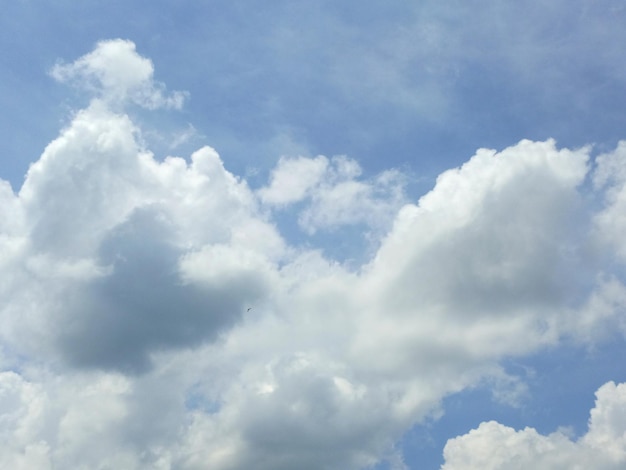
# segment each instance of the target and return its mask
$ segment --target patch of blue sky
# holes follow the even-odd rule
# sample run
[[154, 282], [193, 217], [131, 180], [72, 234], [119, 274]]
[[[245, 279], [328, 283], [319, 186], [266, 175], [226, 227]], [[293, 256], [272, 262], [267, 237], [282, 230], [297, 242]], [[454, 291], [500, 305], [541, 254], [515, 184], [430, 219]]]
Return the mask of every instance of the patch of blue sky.
[[191, 387], [185, 396], [184, 405], [187, 410], [195, 410], [210, 414], [219, 412], [221, 406], [220, 402], [209, 398], [202, 392], [200, 385], [195, 386], [197, 387]]

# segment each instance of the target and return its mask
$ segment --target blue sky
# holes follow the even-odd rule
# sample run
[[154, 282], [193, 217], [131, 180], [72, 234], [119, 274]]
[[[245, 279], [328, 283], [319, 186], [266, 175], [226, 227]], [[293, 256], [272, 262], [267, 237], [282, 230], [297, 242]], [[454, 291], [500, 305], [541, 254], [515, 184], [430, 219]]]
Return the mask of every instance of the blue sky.
[[626, 243], [626, 144], [624, 23], [626, 8], [616, 1], [501, 2], [497, 1], [277, 2], [261, 5], [247, 1], [217, 2], [42, 2], [22, 0], [5, 5], [0, 25], [0, 389], [0, 468], [245, 469], [430, 469], [571, 468], [574, 464], [603, 469], [622, 468], [626, 461], [625, 422], [614, 417], [626, 415], [626, 370], [620, 360], [626, 352]]

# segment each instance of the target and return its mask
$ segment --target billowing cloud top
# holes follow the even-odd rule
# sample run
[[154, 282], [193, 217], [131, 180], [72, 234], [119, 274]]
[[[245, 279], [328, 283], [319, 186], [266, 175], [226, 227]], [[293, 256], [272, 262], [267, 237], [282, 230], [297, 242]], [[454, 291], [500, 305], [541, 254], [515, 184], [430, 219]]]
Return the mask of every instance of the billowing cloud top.
[[[153, 65], [128, 41], [117, 40], [98, 43], [93, 51], [69, 65], [56, 65], [53, 77], [90, 89], [96, 98], [47, 146], [17, 193], [3, 180], [0, 189], [0, 468], [248, 469], [362, 469], [383, 461], [404, 468], [394, 443], [414, 424], [431, 415], [443, 397], [492, 378], [504, 388], [518, 383], [501, 368], [501, 360], [538, 351], [563, 339], [594, 344], [608, 331], [623, 328], [626, 293], [618, 266], [605, 253], [626, 254], [623, 232], [626, 145], [592, 160], [590, 148], [559, 149], [554, 141], [523, 141], [500, 152], [480, 148], [463, 166], [441, 173], [432, 191], [412, 202], [403, 190], [406, 178], [393, 169], [366, 178], [355, 159], [295, 156], [279, 160], [267, 184], [255, 190], [226, 169], [216, 150], [205, 146], [187, 158], [157, 158], [142, 144], [141, 131], [119, 105], [130, 102], [149, 108], [181, 105], [183, 94], [164, 95], [164, 87], [153, 81]], [[511, 468], [519, 445], [526, 448], [524, 467], [564, 468], [562, 462], [596, 460], [600, 447], [604, 469], [626, 464], [626, 445], [620, 425], [610, 417], [625, 412], [623, 385], [607, 384], [599, 390], [588, 434], [576, 444], [560, 434], [542, 436], [530, 429], [517, 431], [492, 422], [447, 443], [444, 468]], [[305, 235], [321, 231], [337, 238], [354, 226], [377, 243], [374, 255], [356, 269], [327, 257], [320, 248], [288, 239], [277, 221], [294, 216]], [[502, 441], [508, 445], [491, 464], [485, 462], [484, 449], [502, 449]]]
[[553, 470], [571, 468], [592, 468], [600, 470], [616, 470], [623, 467], [626, 456], [626, 429], [624, 415], [626, 408], [626, 385], [609, 382], [601, 387], [596, 394], [596, 403], [590, 414], [588, 432], [574, 443], [561, 429], [547, 436], [540, 435], [532, 427], [517, 431], [493, 421], [483, 423], [476, 429], [463, 436], [458, 437], [449, 441], [444, 451], [446, 461], [441, 470], [513, 469], [518, 470], [533, 468]]

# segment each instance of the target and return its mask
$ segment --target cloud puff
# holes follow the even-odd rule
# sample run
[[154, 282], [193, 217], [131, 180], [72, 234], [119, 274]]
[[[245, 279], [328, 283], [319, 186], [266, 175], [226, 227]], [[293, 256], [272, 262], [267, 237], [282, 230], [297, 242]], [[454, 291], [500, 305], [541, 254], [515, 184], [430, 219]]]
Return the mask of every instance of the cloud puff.
[[[500, 152], [481, 149], [462, 166], [441, 174], [432, 190], [418, 201], [408, 202], [402, 190], [404, 178], [394, 169], [365, 179], [357, 162], [346, 157], [284, 158], [278, 162], [267, 185], [255, 192], [242, 179], [228, 172], [216, 150], [204, 146], [188, 158], [157, 158], [142, 144], [141, 131], [117, 105], [125, 99], [146, 105], [144, 90], [152, 90], [152, 66], [124, 40], [97, 44], [95, 51], [56, 72], [63, 77], [87, 77], [99, 86], [97, 99], [81, 110], [31, 167], [19, 192], [0, 182], [0, 306], [0, 391], [12, 405], [0, 410], [0, 433], [7, 466], [48, 468], [147, 468], [218, 469], [365, 468], [383, 460], [402, 462], [394, 444], [405, 431], [434, 411], [443, 397], [485, 380], [516, 384], [498, 365], [503, 358], [531, 353], [564, 337], [593, 342], [595, 328], [606, 329], [622, 321], [624, 289], [619, 270], [599, 259], [589, 264], [594, 252], [615, 249], [614, 225], [608, 212], [620, 202], [621, 180], [608, 171], [622, 149], [601, 158], [595, 171], [596, 190], [583, 186], [590, 170], [590, 149], [559, 149], [554, 142], [523, 141]], [[349, 224], [366, 224], [378, 238], [376, 254], [355, 269], [322, 255], [318, 247], [294, 248], [281, 234], [276, 210], [291, 211], [308, 234]], [[608, 203], [598, 212], [586, 205], [585, 191], [594, 190]], [[596, 433], [596, 442], [612, 441], [614, 434]]]
[[[423, 340], [409, 343], [434, 345], [443, 341], [445, 350], [453, 351], [466, 341], [471, 355], [498, 355], [507, 350], [534, 348], [539, 343], [553, 340], [576, 278], [571, 275], [573, 268], [582, 265], [580, 247], [575, 245], [573, 224], [580, 222], [572, 216], [579, 204], [577, 186], [584, 181], [588, 151], [557, 150], [553, 142], [522, 142], [499, 153], [482, 149], [461, 168], [441, 174], [433, 190], [422, 198], [417, 205], [407, 204], [398, 214], [394, 227], [384, 240], [375, 258], [366, 268], [367, 292], [377, 292], [381, 298], [371, 299], [370, 305], [391, 315], [394, 330], [403, 337], [414, 328]], [[407, 328], [396, 328], [399, 321]], [[522, 329], [527, 335], [516, 336]]]
[[49, 444], [38, 440], [36, 432], [45, 403], [45, 398], [39, 386], [27, 382], [14, 372], [7, 371], [0, 373], [0, 416], [2, 420], [0, 452], [0, 462], [3, 467], [24, 469], [31, 468], [51, 468], [49, 458]]
[[327, 170], [329, 163], [327, 158], [323, 156], [319, 156], [315, 158], [308, 158], [304, 157], [290, 158], [282, 157], [272, 172], [270, 178], [270, 185], [257, 191], [261, 200], [265, 203], [275, 205], [283, 205], [297, 202], [303, 199], [311, 189], [319, 184]]
[[483, 423], [476, 429], [462, 436], [449, 440], [444, 449], [445, 462], [441, 470], [504, 469], [516, 469], [539, 468], [551, 470], [592, 468], [600, 470], [622, 469], [626, 461], [626, 420], [626, 385], [610, 382], [597, 389], [595, 407], [591, 410], [588, 433], [574, 442], [560, 430], [544, 437], [531, 427], [518, 431], [493, 421]]
[[593, 177], [593, 183], [596, 189], [606, 188], [604, 208], [594, 216], [598, 236], [602, 238], [605, 243], [609, 243], [622, 261], [626, 260], [626, 245], [622, 236], [626, 227], [626, 142], [620, 142], [614, 152], [603, 154], [597, 157], [596, 161], [597, 167]]
[[126, 40], [117, 39], [99, 42], [94, 50], [70, 64], [59, 63], [53, 67], [50, 73], [57, 80], [61, 82], [68, 82], [78, 87], [89, 90], [110, 104], [118, 104], [130, 102], [149, 109], [166, 108], [181, 108], [186, 94], [182, 92], [175, 92], [168, 96], [164, 93], [165, 86], [153, 80], [154, 67], [150, 60], [139, 55], [133, 42]]
[[368, 227], [379, 231], [387, 229], [397, 209], [407, 200], [404, 191], [406, 179], [398, 170], [388, 170], [368, 180], [358, 180], [362, 173], [361, 167], [355, 160], [342, 156], [329, 158], [322, 156], [312, 158], [302, 157], [290, 158], [282, 157], [270, 174], [270, 184], [257, 190], [257, 194], [261, 201], [271, 207], [281, 208], [298, 202], [305, 201], [298, 218], [299, 226], [310, 235], [319, 230], [332, 230], [341, 226], [364, 224]]

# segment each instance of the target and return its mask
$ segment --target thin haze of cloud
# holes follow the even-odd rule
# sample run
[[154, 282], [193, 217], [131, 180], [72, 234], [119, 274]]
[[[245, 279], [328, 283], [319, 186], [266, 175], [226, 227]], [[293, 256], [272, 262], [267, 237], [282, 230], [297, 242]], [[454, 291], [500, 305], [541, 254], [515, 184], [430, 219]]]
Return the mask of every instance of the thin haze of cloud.
[[[6, 468], [245, 469], [363, 469], [383, 461], [406, 469], [395, 443], [413, 425], [431, 416], [444, 397], [490, 379], [517, 387], [498, 364], [506, 358], [521, 357], [566, 340], [591, 345], [603, 339], [608, 329], [625, 333], [623, 316], [626, 294], [618, 266], [595, 253], [624, 253], [626, 244], [619, 236], [626, 183], [624, 172], [624, 144], [591, 162], [590, 148], [558, 148], [554, 141], [522, 141], [501, 151], [480, 149], [463, 165], [440, 174], [433, 189], [416, 202], [394, 190], [402, 180], [393, 168], [371, 179], [361, 178], [357, 160], [295, 157], [280, 160], [266, 185], [257, 191], [227, 169], [217, 151], [205, 146], [186, 159], [172, 156], [160, 161], [143, 145], [139, 126], [123, 110], [123, 105], [166, 106], [171, 102], [154, 83], [151, 65], [128, 40], [99, 42], [93, 51], [61, 69], [60, 76], [95, 79], [94, 98], [45, 149], [16, 194], [4, 180], [0, 186], [0, 342], [0, 436], [0, 466]], [[525, 454], [528, 462], [568, 462], [565, 452], [572, 449], [591, 460], [600, 446], [610, 450], [605, 468], [626, 463], [626, 445], [612, 416], [624, 413], [623, 384], [601, 386], [587, 436], [579, 442], [490, 423], [448, 442], [445, 468], [473, 468], [466, 462], [483, 462], [482, 448], [499, 448], [502, 440], [537, 443], [537, 452]], [[308, 230], [329, 231], [361, 224], [381, 223], [377, 252], [356, 270], [323, 255], [317, 247], [289, 243], [276, 219], [285, 210]], [[492, 464], [505, 468], [517, 454], [513, 445]], [[393, 220], [381, 220], [377, 213], [393, 210]], [[592, 208], [589, 195], [604, 202]], [[290, 168], [297, 184], [285, 178]]]
[[[28, 8], [23, 1], [8, 4], [2, 31], [9, 47], [3, 48], [5, 94], [4, 151], [15, 158], [6, 161], [4, 175], [18, 188], [30, 162], [56, 133], [58, 119], [68, 111], [57, 105], [68, 97], [40, 71], [51, 68], [58, 57], [78, 57], [94, 41], [129, 31], [141, 49], [160, 66], [160, 77], [173, 87], [189, 89], [193, 97], [184, 113], [193, 114], [193, 122], [229, 162], [229, 168], [242, 175], [250, 164], [265, 174], [279, 155], [348, 154], [368, 170], [383, 171], [385, 166], [410, 165], [431, 181], [439, 172], [462, 163], [477, 147], [503, 148], [524, 138], [543, 140], [552, 137], [568, 148], [595, 142], [607, 152], [621, 136], [625, 120], [618, 104], [625, 77], [623, 64], [624, 10], [617, 0], [556, 0], [550, 3], [526, 1], [503, 4], [499, 1], [469, 2], [415, 2], [294, 4], [278, 0], [260, 11], [253, 2], [224, 3], [162, 2], [157, 10], [143, 5], [126, 5], [123, 15], [117, 5], [105, 4], [89, 9], [78, 3], [59, 2], [44, 9]], [[150, 146], [156, 153], [172, 151], [154, 142]], [[34, 30], [43, 32], [35, 37], [26, 32]], [[184, 154], [191, 153], [193, 147], [185, 145]], [[423, 185], [412, 197], [427, 189]]]

